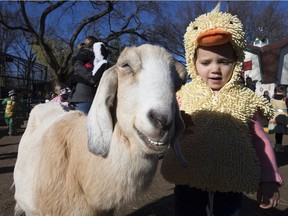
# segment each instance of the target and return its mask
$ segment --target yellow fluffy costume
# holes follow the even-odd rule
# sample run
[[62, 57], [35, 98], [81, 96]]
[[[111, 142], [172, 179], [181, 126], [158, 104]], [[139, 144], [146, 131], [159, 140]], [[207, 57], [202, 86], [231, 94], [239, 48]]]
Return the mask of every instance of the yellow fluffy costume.
[[[237, 17], [227, 13], [222, 13], [215, 9], [211, 12], [200, 16], [188, 26], [184, 39], [188, 72], [193, 81], [183, 86], [177, 94], [181, 102], [180, 109], [185, 112], [186, 126], [186, 130], [180, 141], [181, 148], [184, 155], [188, 162], [188, 167], [184, 168], [177, 162], [171, 150], [165, 156], [162, 165], [161, 171], [165, 179], [172, 183], [186, 185], [209, 191], [232, 192], [256, 192], [260, 179], [260, 166], [258, 158], [252, 142], [252, 136], [249, 130], [249, 124], [257, 111], [265, 117], [270, 118], [273, 116], [272, 108], [266, 99], [257, 95], [249, 89], [243, 86], [240, 77], [241, 69], [244, 58], [244, 51], [245, 45], [243, 28], [241, 22]], [[217, 95], [213, 91], [197, 74], [194, 62], [194, 57], [196, 50], [199, 45], [211, 46], [224, 44], [228, 42], [231, 43], [237, 55], [237, 61], [230, 81], [224, 85]]]

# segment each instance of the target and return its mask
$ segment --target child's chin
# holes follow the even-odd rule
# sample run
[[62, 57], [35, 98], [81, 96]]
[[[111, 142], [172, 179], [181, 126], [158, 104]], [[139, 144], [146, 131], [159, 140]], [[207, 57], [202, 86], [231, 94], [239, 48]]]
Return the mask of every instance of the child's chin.
[[215, 92], [219, 91], [222, 87], [211, 87], [211, 89]]

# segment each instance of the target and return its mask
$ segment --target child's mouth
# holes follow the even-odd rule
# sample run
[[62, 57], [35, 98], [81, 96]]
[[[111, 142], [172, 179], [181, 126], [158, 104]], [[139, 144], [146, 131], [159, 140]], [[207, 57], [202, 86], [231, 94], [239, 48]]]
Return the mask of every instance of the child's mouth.
[[222, 80], [222, 78], [218, 77], [220, 78], [210, 78], [213, 83], [220, 83]]

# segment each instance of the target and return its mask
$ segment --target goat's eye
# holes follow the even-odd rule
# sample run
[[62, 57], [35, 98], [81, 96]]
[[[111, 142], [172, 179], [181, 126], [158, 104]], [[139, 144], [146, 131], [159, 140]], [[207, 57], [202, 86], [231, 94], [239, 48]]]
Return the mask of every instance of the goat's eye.
[[194, 30], [198, 30], [198, 27], [196, 26], [195, 25]]
[[233, 21], [230, 21], [230, 24], [233, 24]]
[[121, 67], [126, 68], [126, 67], [130, 67], [131, 66], [127, 63], [123, 63], [121, 66]]

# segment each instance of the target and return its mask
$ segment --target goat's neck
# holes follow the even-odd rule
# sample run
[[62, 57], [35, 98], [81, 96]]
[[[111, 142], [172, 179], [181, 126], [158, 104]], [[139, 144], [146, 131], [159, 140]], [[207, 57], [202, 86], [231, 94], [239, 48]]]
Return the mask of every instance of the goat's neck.
[[[156, 155], [146, 154], [143, 150], [138, 142], [134, 139], [128, 139], [123, 133], [120, 127], [116, 124], [111, 142], [111, 144], [108, 157], [110, 157], [113, 165], [113, 167], [118, 167], [121, 171], [127, 177], [136, 178], [132, 181], [138, 181], [141, 179], [144, 181], [151, 181], [153, 177], [151, 173], [154, 175], [154, 171], [156, 170], [158, 159]], [[124, 180], [127, 181], [127, 178]]]

